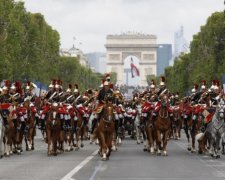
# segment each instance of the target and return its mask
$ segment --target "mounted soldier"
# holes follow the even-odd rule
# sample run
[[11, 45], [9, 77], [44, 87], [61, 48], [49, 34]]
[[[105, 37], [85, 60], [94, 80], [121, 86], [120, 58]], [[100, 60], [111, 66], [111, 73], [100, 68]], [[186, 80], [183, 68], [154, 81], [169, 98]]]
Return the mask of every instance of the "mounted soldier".
[[162, 75], [160, 79], [161, 79], [159, 86], [159, 90], [157, 94], [160, 96], [161, 95], [168, 93], [168, 89], [167, 89], [165, 81], [165, 77], [163, 76]]
[[113, 96], [113, 92], [110, 88], [110, 76], [108, 76], [108, 73], [105, 78], [102, 80], [101, 89], [100, 89], [98, 94], [96, 98], [97, 101], [96, 104], [95, 108], [93, 112], [94, 114], [93, 119], [90, 119], [92, 126], [91, 130], [91, 134], [92, 134], [99, 119], [100, 119], [100, 115], [107, 99], [108, 97], [112, 97]]
[[156, 92], [156, 85], [154, 80], [152, 79], [149, 87], [149, 91], [151, 95], [155, 94]]
[[67, 103], [72, 104], [74, 102], [75, 98], [72, 91], [72, 84], [69, 84], [64, 97], [64, 101]]
[[10, 82], [7, 80], [4, 81], [4, 87], [3, 85], [2, 90], [0, 98], [1, 109], [0, 110], [3, 120], [3, 124], [6, 128], [8, 126], [7, 119], [7, 118], [9, 114], [9, 110], [7, 109], [11, 106], [10, 102], [11, 104], [11, 98], [9, 94], [9, 90]]
[[51, 96], [52, 98], [53, 93], [54, 95], [55, 89], [56, 80], [52, 80], [50, 85], [49, 86], [48, 92], [47, 93], [45, 97], [45, 99], [49, 100], [50, 98]]
[[159, 89], [157, 93], [158, 97], [158, 101], [156, 103], [155, 101], [154, 108], [154, 109], [152, 113], [152, 116], [150, 125], [153, 126], [155, 120], [157, 116], [161, 106], [161, 102], [160, 97], [163, 95], [168, 93], [168, 89], [166, 88], [165, 77], [163, 76], [161, 76], [160, 80], [161, 80], [159, 85]]
[[198, 85], [196, 84], [195, 83], [191, 91], [191, 97], [190, 95], [191, 100], [191, 104], [196, 105], [194, 104], [198, 104], [198, 102], [201, 96], [201, 94], [202, 93], [198, 92]]
[[29, 81], [28, 81], [26, 86], [25, 91], [23, 98], [24, 101], [26, 98], [29, 98], [32, 103], [35, 101], [35, 96], [36, 98], [35, 92], [35, 88], [37, 88], [37, 86], [33, 83]]

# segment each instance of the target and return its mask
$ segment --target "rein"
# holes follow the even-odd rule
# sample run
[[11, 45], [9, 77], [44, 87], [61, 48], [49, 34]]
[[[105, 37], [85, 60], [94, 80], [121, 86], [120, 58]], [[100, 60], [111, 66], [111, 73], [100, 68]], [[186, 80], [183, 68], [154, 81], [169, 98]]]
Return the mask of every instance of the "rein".
[[162, 108], [159, 110], [159, 114], [160, 118], [165, 119], [167, 119], [169, 116], [169, 114], [167, 110], [163, 111]]

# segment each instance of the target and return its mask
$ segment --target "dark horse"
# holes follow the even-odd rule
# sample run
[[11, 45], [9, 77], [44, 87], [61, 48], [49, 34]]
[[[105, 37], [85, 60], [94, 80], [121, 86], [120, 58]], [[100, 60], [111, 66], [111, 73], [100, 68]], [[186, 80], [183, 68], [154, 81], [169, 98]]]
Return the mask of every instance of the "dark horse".
[[48, 155], [52, 155], [56, 156], [57, 154], [57, 141], [60, 139], [61, 123], [59, 116], [58, 109], [59, 108], [57, 103], [53, 103], [49, 112], [48, 111], [48, 115], [46, 123], [46, 134], [47, 138], [46, 141], [48, 145]]
[[[168, 138], [169, 136], [171, 124], [171, 119], [170, 121], [169, 113], [167, 109], [169, 101], [168, 102], [168, 97], [167, 95], [163, 95], [161, 98], [161, 105], [158, 116], [157, 115], [156, 119], [154, 123], [154, 125], [156, 132], [156, 136], [157, 154], [160, 155], [161, 155], [161, 150], [163, 151], [163, 155], [167, 156], [167, 150], [166, 150]], [[163, 147], [161, 147], [161, 142], [163, 142]], [[162, 134], [162, 139], [161, 137]]]
[[111, 151], [112, 146], [113, 134], [115, 130], [115, 125], [114, 116], [113, 111], [114, 113], [114, 107], [112, 103], [108, 101], [104, 106], [101, 115], [100, 120], [98, 124], [98, 126], [96, 130], [96, 134], [99, 141], [100, 150], [99, 151], [100, 155], [102, 155], [102, 160], [106, 160], [109, 158]]

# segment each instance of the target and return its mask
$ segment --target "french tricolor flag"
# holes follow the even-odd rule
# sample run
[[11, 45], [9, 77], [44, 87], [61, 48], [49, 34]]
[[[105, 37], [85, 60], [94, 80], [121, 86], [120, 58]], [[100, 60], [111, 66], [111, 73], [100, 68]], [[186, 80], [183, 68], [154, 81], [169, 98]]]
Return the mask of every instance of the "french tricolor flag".
[[131, 58], [131, 72], [132, 78], [137, 77], [135, 76], [140, 76], [140, 74], [138, 68], [134, 65], [132, 57]]

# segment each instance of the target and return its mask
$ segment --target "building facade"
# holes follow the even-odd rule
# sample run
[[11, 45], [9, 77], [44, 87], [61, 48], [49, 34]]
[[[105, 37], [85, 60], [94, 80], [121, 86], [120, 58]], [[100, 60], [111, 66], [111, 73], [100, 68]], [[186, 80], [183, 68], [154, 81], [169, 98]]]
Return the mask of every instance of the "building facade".
[[171, 61], [172, 57], [172, 45], [170, 44], [158, 44], [157, 55], [157, 76], [159, 76], [163, 74], [164, 74], [165, 68], [169, 66], [169, 62]]
[[82, 66], [86, 67], [88, 66], [87, 59], [83, 52], [82, 51], [82, 50], [75, 48], [74, 44], [73, 47], [68, 50], [64, 49], [60, 49], [60, 56], [67, 57], [76, 57], [79, 61]]

